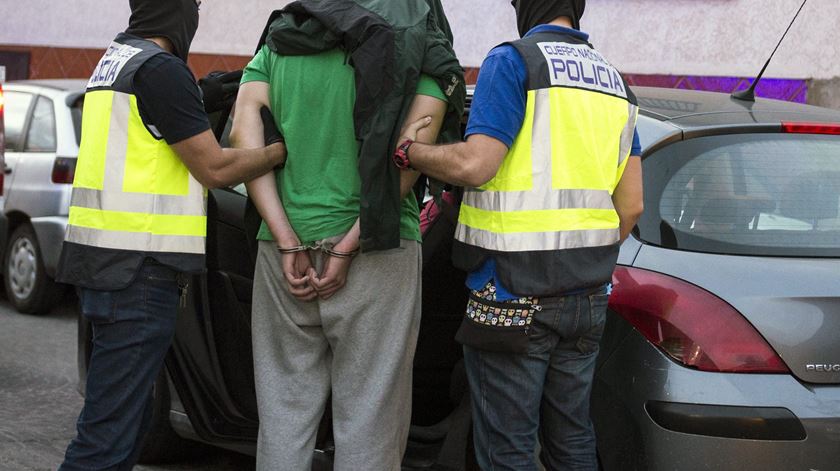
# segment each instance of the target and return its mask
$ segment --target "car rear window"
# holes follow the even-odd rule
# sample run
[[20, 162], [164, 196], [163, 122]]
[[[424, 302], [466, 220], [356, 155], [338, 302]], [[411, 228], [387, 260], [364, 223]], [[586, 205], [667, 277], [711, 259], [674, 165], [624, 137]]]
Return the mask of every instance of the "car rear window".
[[4, 109], [5, 131], [5, 146], [6, 150], [14, 151], [19, 150], [22, 142], [23, 134], [23, 130], [27, 116], [33, 98], [32, 94], [6, 90], [4, 96], [5, 100]]
[[56, 140], [55, 117], [53, 101], [40, 95], [32, 112], [24, 150], [28, 152], [55, 152], [56, 148]]
[[840, 137], [794, 134], [741, 134], [698, 138], [673, 144], [656, 152], [644, 160], [644, 169], [646, 211], [639, 223], [639, 235], [644, 241], [668, 247], [693, 251], [730, 254], [792, 256], [840, 256]]
[[81, 129], [82, 115], [82, 111], [81, 107], [74, 107], [70, 109], [73, 122], [74, 131], [77, 145], [81, 145]]
[[84, 95], [81, 95], [74, 103], [70, 104], [70, 109], [77, 146], [81, 144], [82, 115], [84, 99]]

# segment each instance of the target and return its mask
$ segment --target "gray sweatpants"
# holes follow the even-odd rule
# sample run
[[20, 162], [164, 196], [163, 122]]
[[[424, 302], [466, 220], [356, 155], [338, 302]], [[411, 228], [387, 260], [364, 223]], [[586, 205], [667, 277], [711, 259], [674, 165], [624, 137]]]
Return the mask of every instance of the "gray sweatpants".
[[[401, 249], [358, 255], [351, 264], [346, 286], [326, 301], [300, 302], [291, 295], [281, 269], [281, 259], [273, 242], [260, 242], [254, 281], [252, 327], [256, 388], [260, 422], [256, 468], [267, 471], [310, 471], [317, 430], [328, 399], [331, 394], [336, 471], [383, 471], [398, 470], [406, 446], [411, 408], [412, 366], [420, 320], [420, 292], [421, 251], [419, 242], [403, 240]], [[312, 253], [318, 271], [324, 259], [320, 253]]]

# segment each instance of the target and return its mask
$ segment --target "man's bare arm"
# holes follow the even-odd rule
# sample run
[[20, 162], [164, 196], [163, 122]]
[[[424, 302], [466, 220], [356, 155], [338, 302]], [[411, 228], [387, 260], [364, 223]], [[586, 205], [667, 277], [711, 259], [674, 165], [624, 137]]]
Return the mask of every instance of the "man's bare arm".
[[[269, 106], [269, 84], [264, 82], [249, 82], [241, 85], [237, 98], [237, 111], [234, 116], [230, 137], [231, 144], [235, 147], [241, 149], [252, 149], [262, 147], [264, 138], [263, 125], [259, 111], [262, 106]], [[246, 182], [248, 193], [268, 227], [278, 245], [285, 247], [296, 247], [300, 242], [288, 221], [277, 191], [274, 173], [267, 171]]]
[[[508, 151], [506, 144], [490, 136], [479, 134], [470, 135], [466, 142], [449, 145], [437, 146], [414, 143], [409, 150], [409, 162], [412, 167], [436, 179], [456, 185], [468, 187], [479, 187], [494, 177], [502, 163]], [[422, 120], [411, 123], [409, 129], [423, 126]]]
[[[431, 122], [425, 127], [417, 131], [415, 141], [420, 143], [433, 144], [436, 142], [447, 108], [447, 103], [437, 98], [423, 95], [416, 95], [407, 114], [401, 130], [401, 136], [405, 135], [412, 123], [427, 117], [431, 117]], [[405, 198], [411, 190], [421, 172], [414, 170], [407, 170], [400, 173], [400, 199]], [[396, 144], [400, 145], [402, 141]]]
[[612, 200], [620, 220], [620, 227], [621, 241], [626, 239], [636, 224], [643, 211], [643, 190], [641, 160], [640, 156], [630, 156], [625, 168], [624, 172], [618, 184], [613, 193]]
[[[230, 137], [233, 147], [248, 149], [262, 146], [265, 139], [260, 109], [264, 106], [269, 107], [269, 84], [262, 82], [249, 82], [241, 86], [238, 93], [233, 124]], [[300, 246], [300, 241], [289, 222], [277, 192], [274, 172], [268, 171], [245, 183], [249, 195], [270, 231], [277, 245], [284, 248]], [[310, 277], [315, 274], [307, 251], [283, 255], [281, 265], [290, 293], [302, 302], [311, 300], [318, 295], [310, 283]]]
[[286, 150], [284, 144], [276, 144], [266, 147], [262, 144], [252, 149], [224, 149], [220, 147], [211, 131], [206, 131], [172, 145], [172, 147], [193, 176], [204, 186], [210, 188], [218, 188], [246, 181], [270, 171], [274, 167], [285, 162]]

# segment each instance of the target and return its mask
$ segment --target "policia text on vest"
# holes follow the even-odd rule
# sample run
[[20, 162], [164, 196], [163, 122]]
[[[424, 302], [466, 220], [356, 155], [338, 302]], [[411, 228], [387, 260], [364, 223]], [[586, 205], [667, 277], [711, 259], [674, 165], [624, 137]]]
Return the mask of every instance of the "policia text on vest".
[[602, 91], [626, 98], [627, 94], [624, 81], [618, 71], [609, 64], [598, 52], [586, 45], [577, 45], [554, 42], [544, 42], [538, 44], [550, 66], [552, 86], [576, 86], [595, 91]]

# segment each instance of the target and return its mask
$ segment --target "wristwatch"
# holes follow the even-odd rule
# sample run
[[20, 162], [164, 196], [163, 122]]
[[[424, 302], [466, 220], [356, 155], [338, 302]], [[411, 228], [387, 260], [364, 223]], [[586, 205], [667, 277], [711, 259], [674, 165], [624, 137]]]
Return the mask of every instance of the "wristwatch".
[[401, 143], [394, 153], [393, 158], [394, 163], [398, 168], [402, 170], [411, 169], [411, 168], [408, 156], [409, 147], [415, 142], [411, 139], [407, 139], [402, 143]]

